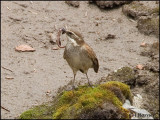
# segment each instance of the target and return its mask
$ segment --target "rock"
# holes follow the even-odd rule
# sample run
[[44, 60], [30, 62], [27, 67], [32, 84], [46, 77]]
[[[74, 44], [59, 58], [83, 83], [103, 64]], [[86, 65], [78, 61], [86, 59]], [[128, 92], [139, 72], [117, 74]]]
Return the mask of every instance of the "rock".
[[139, 64], [135, 67], [138, 69], [141, 70], [145, 67], [143, 65]]
[[111, 39], [115, 39], [116, 37], [116, 35], [110, 34], [108, 34], [105, 38], [105, 40]]
[[139, 18], [137, 23], [137, 27], [140, 32], [145, 34], [148, 35], [152, 34], [157, 36], [158, 38], [159, 34], [159, 16], [143, 16]]
[[152, 58], [153, 59], [159, 59], [159, 56], [157, 56], [159, 53], [159, 42], [155, 42], [152, 44], [148, 45], [146, 49], [141, 52], [142, 57], [143, 56], [147, 56]]
[[154, 42], [151, 46], [150, 49], [154, 54], [155, 55], [159, 54], [159, 40], [158, 42]]
[[80, 5], [79, 1], [65, 1], [66, 4], [67, 2], [67, 4], [72, 6], [75, 7], [79, 7], [79, 3]]
[[61, 18], [58, 20], [62, 21], [67, 20], [65, 18]]
[[[153, 72], [157, 72], [158, 74], [159, 70], [159, 65], [152, 64], [154, 63], [154, 62], [152, 63], [148, 63], [145, 67], [145, 69], [150, 71]], [[155, 62], [157, 63], [159, 62], [157, 61]]]
[[35, 51], [35, 49], [27, 45], [19, 45], [21, 46], [17, 46], [15, 49], [16, 51], [21, 52], [31, 52]]
[[[107, 76], [106, 80], [104, 81], [119, 81], [131, 86], [131, 88], [135, 86], [136, 82], [136, 77], [137, 77], [133, 69], [132, 69], [128, 67], [123, 67], [117, 70], [118, 71], [113, 72]], [[100, 82], [102, 82], [101, 80]]]
[[136, 19], [141, 16], [146, 16], [150, 14], [150, 8], [149, 8], [146, 6], [145, 6], [137, 1], [136, 2], [132, 2], [131, 4], [124, 5], [122, 8], [122, 12], [126, 15], [132, 18]]
[[5, 79], [10, 79], [8, 80], [15, 79], [13, 77], [7, 76], [6, 75]]
[[83, 115], [79, 118], [82, 119], [120, 119], [121, 118], [121, 114], [119, 110], [112, 104], [108, 103], [103, 103], [101, 107], [99, 107], [93, 111], [92, 112], [81, 114]]
[[[145, 109], [151, 113], [153, 115], [154, 119], [159, 119], [159, 75], [158, 71], [157, 73], [150, 72], [152, 71], [145, 70], [141, 71], [143, 70], [137, 70], [138, 78], [137, 76], [136, 82], [138, 90], [137, 93], [141, 93], [143, 96], [143, 100], [141, 101], [143, 101], [140, 107], [141, 108]], [[132, 105], [135, 105], [135, 102], [133, 97], [133, 102], [134, 104]], [[156, 64], [159, 62], [155, 63]], [[132, 91], [134, 94], [133, 90]], [[141, 86], [141, 90], [140, 88]]]
[[[112, 87], [108, 87], [108, 89], [114, 93], [122, 102], [123, 104], [125, 101], [125, 97], [120, 89], [120, 88], [113, 86]], [[131, 98], [130, 100], [132, 101]]]
[[149, 84], [145, 87], [145, 91], [147, 95], [145, 98], [146, 99], [142, 102], [146, 103], [143, 105], [143, 108], [149, 111], [154, 117], [154, 119], [159, 119], [159, 75], [156, 76], [158, 77], [153, 78], [152, 76], [152, 79]]
[[94, 1], [97, 5], [98, 6], [101, 8], [113, 8], [115, 6], [119, 6], [126, 3], [130, 3], [132, 1]]
[[139, 76], [136, 81], [136, 84], [140, 86], [147, 85], [151, 79], [149, 81], [149, 78], [144, 76], [139, 77], [141, 76]]
[[149, 61], [145, 64], [143, 72], [142, 70], [137, 70], [137, 77], [136, 81], [137, 85], [143, 89], [143, 97], [144, 95], [145, 99], [143, 99], [143, 104], [142, 108], [143, 108], [149, 111], [154, 117], [154, 119], [159, 119], [159, 41], [150, 44], [146, 47], [145, 48], [141, 53], [141, 55], [146, 56], [150, 58], [150, 61]]
[[147, 16], [153, 14], [157, 14], [158, 16], [159, 12], [159, 6], [157, 6], [153, 8], [150, 7], [152, 6], [147, 6], [143, 4], [143, 1], [142, 3], [138, 1], [135, 1], [131, 3], [123, 6], [122, 8], [122, 12], [126, 15], [132, 18], [137, 19], [141, 16]]
[[140, 47], [147, 47], [148, 44], [144, 42], [143, 41], [140, 45]]
[[54, 45], [55, 44], [57, 43], [55, 42], [57, 37], [55, 33], [48, 33], [47, 35], [50, 39], [50, 43]]
[[126, 15], [134, 19], [137, 19], [138, 20], [137, 25], [137, 27], [140, 32], [145, 34], [148, 35], [152, 34], [157, 36], [158, 38], [159, 36], [159, 6], [157, 6], [157, 5], [153, 7], [145, 5], [144, 3], [143, 5], [143, 2], [136, 1], [134, 2], [133, 2], [127, 5], [124, 5], [122, 8], [122, 12]]
[[[131, 103], [132, 101], [132, 95], [129, 86], [123, 83], [115, 81], [112, 81], [96, 86], [93, 88], [86, 86], [80, 86], [74, 90], [68, 91], [64, 91], [55, 97], [53, 101], [48, 104], [48, 103], [41, 105], [35, 107], [22, 113], [19, 118], [22, 119], [51, 119], [77, 119], [98, 118], [102, 118], [109, 119], [107, 118], [120, 119], [129, 119], [130, 117], [130, 112], [122, 107], [123, 104], [126, 99], [129, 99]], [[122, 95], [124, 99], [123, 103], [118, 95], [118, 93]]]

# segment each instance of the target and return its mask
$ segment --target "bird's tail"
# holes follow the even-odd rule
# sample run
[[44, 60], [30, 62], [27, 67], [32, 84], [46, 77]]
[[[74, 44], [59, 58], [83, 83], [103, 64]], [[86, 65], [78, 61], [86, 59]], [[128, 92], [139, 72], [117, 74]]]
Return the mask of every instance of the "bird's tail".
[[95, 72], [98, 73], [99, 65], [98, 59], [96, 57], [93, 62], [93, 67]]

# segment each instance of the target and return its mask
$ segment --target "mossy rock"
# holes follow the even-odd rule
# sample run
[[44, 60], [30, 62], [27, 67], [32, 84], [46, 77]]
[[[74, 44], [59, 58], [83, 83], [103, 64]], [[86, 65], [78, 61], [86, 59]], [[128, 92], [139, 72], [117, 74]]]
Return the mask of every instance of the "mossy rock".
[[128, 100], [132, 101], [132, 97], [131, 93], [130, 88], [129, 86], [123, 83], [116, 81], [112, 81], [99, 85], [95, 86], [94, 88], [86, 86], [80, 86], [74, 90], [70, 91], [65, 91], [58, 95], [54, 101], [49, 105], [44, 105], [38, 106], [25, 112], [21, 114], [19, 118], [22, 119], [43, 119], [47, 118], [54, 119], [69, 119], [92, 118], [117, 119], [127, 119], [131, 118], [129, 116], [130, 112], [122, 107], [123, 103], [124, 103], [125, 99], [130, 99]]
[[64, 2], [71, 6], [75, 7], [79, 7], [80, 4], [79, 1], [66, 1]]
[[145, 16], [141, 17], [140, 18], [138, 21], [137, 25], [138, 29], [140, 32], [145, 34], [148, 35], [152, 34], [157, 36], [158, 38], [159, 36], [159, 16], [150, 16], [144, 17]]
[[148, 6], [146, 6], [143, 4], [137, 1], [135, 1], [130, 4], [126, 5], [123, 6], [122, 11], [124, 14], [134, 19], [137, 19], [138, 21], [137, 23], [137, 27], [140, 32], [146, 34], [144, 35], [148, 35], [152, 34], [156, 36], [157, 37], [159, 37], [159, 6], [156, 6], [152, 8]]
[[149, 7], [144, 5], [141, 3], [137, 1], [136, 1], [134, 2], [133, 2], [127, 5], [124, 5], [122, 8], [122, 12], [126, 15], [132, 18], [137, 19], [141, 16], [147, 16], [153, 14], [157, 14], [158, 16], [159, 12], [159, 6], [152, 8]]
[[111, 8], [125, 4], [132, 2], [130, 1], [97, 1], [91, 0], [96, 3], [98, 7], [103, 8]]
[[131, 4], [125, 5], [122, 7], [122, 12], [126, 15], [132, 18], [136, 19], [140, 16], [144, 16], [145, 14], [145, 16], [150, 14], [150, 9], [147, 7], [136, 1], [137, 2], [132, 2]]
[[134, 87], [136, 84], [136, 79], [137, 77], [135, 72], [132, 68], [128, 67], [123, 67], [119, 69], [118, 70], [113, 72], [107, 76], [105, 80], [103, 80], [103, 82], [110, 81], [117, 81], [122, 82], [126, 84], [132, 86], [130, 87]]
[[150, 58], [154, 59], [154, 56], [159, 55], [159, 41], [156, 41], [158, 42], [154, 42], [153, 44], [150, 44], [144, 49], [143, 50], [141, 53], [142, 56], [152, 57]]
[[21, 114], [19, 118], [22, 119], [43, 119], [41, 118], [46, 119], [52, 119], [51, 114], [53, 114], [53, 110], [54, 110], [53, 104], [49, 103], [47, 103], [37, 106], [35, 106], [35, 107], [28, 110]]

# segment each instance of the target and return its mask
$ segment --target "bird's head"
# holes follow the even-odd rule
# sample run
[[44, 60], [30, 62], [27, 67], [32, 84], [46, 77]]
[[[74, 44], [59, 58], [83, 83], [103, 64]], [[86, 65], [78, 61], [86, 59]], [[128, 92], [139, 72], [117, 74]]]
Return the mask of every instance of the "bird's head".
[[76, 46], [81, 46], [84, 42], [82, 35], [78, 32], [74, 30], [66, 30], [63, 28], [62, 30], [62, 34], [66, 34], [68, 38], [69, 41], [71, 42]]

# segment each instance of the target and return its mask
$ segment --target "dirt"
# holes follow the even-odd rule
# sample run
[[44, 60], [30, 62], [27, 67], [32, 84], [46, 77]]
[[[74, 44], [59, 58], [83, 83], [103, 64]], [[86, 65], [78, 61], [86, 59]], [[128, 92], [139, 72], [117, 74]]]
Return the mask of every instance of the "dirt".
[[[88, 75], [93, 84], [105, 77], [112, 71], [124, 66], [134, 67], [138, 64], [146, 64], [150, 59], [149, 57], [140, 55], [142, 49], [139, 45], [144, 42], [151, 44], [159, 40], [154, 35], [147, 36], [139, 32], [137, 28], [137, 22], [125, 16], [122, 12], [122, 7], [108, 10], [99, 9], [96, 5], [90, 4], [86, 1], [81, 1], [78, 9], [68, 5], [63, 1], [49, 1], [45, 2], [39, 1], [20, 1], [10, 1], [12, 2], [2, 1], [1, 10], [1, 50], [1, 105], [11, 112], [2, 109], [1, 115], [2, 119], [13, 118], [17, 117], [24, 111], [33, 106], [38, 105], [44, 102], [49, 101], [55, 96], [59, 88], [69, 83], [73, 79], [73, 75], [72, 71], [65, 60], [63, 58], [64, 49], [53, 50], [53, 48], [58, 46], [50, 43], [50, 38], [46, 35], [51, 32], [56, 33], [56, 29], [63, 28], [67, 26], [76, 30], [83, 34], [84, 39], [94, 50], [98, 58], [100, 66], [99, 71], [97, 74], [91, 69], [89, 70]], [[15, 51], [15, 47], [22, 44], [26, 44], [34, 48], [37, 51], [31, 52], [20, 52]], [[87, 78], [82, 73], [78, 72], [76, 79], [76, 85], [82, 84], [82, 85], [87, 83]], [[62, 45], [66, 45], [66, 36], [62, 36], [61, 39]], [[115, 39], [105, 39], [108, 34], [115, 35]], [[136, 91], [141, 95], [141, 88]]]

